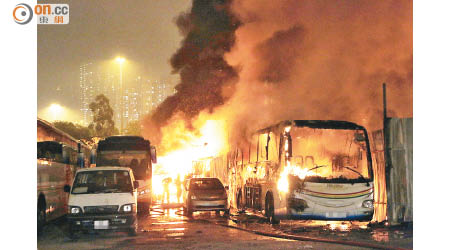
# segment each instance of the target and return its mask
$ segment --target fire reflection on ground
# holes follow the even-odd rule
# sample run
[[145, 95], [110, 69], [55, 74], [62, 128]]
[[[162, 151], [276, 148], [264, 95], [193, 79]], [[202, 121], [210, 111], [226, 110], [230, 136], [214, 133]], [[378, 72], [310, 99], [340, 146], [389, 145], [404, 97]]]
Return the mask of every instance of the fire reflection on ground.
[[280, 224], [276, 225], [272, 225], [261, 215], [249, 212], [243, 213], [232, 213], [227, 225], [240, 227], [246, 229], [258, 231], [287, 234], [292, 235], [304, 236], [320, 238], [327, 238], [339, 240], [341, 239], [376, 243], [400, 245], [407, 248], [412, 247], [412, 228], [407, 228], [395, 229], [387, 227], [381, 224], [374, 224], [369, 222], [349, 221], [322, 221], [310, 220], [304, 221], [286, 220], [282, 220]]
[[340, 240], [343, 239], [353, 241], [392, 245], [408, 248], [412, 248], [412, 228], [395, 229], [387, 227], [382, 224], [373, 224], [369, 222], [347, 221], [319, 221], [311, 220], [305, 221], [283, 220], [277, 225], [271, 225], [266, 218], [258, 214], [247, 211], [242, 213], [232, 210], [230, 216], [217, 215], [213, 212], [194, 212], [192, 216], [188, 217], [183, 215], [182, 207], [180, 203], [164, 204], [158, 203], [153, 206], [148, 215], [151, 219], [151, 223], [146, 224], [142, 224], [142, 232], [152, 232], [162, 234], [166, 237], [176, 238], [177, 237], [184, 238], [189, 232], [189, 226], [192, 222], [201, 224], [206, 223], [220, 224], [227, 226], [235, 226], [250, 230], [279, 234], [283, 234]]

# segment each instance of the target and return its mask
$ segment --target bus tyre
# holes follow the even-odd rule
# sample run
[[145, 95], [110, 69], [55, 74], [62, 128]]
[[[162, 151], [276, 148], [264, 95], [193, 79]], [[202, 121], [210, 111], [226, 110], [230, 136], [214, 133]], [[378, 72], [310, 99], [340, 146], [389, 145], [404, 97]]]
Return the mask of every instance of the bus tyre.
[[44, 225], [45, 225], [46, 221], [46, 216], [45, 209], [39, 206], [38, 205], [37, 212], [37, 234], [40, 235], [42, 234]]
[[280, 220], [275, 216], [274, 201], [273, 197], [271, 193], [268, 193], [266, 196], [265, 208], [265, 212], [266, 216], [271, 224], [279, 224], [280, 222]]
[[133, 227], [131, 228], [130, 228], [128, 232], [128, 236], [136, 236], [137, 234], [137, 227]]

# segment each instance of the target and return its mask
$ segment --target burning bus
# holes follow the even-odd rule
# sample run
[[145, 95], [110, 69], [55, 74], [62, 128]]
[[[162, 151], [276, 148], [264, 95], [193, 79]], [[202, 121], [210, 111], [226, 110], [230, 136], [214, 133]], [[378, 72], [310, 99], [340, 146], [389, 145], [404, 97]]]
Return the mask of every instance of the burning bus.
[[[224, 183], [228, 183], [230, 204], [239, 209], [249, 209], [261, 212], [273, 223], [278, 223], [280, 219], [348, 220], [355, 220], [366, 221], [371, 220], [374, 212], [373, 203], [373, 178], [372, 161], [367, 131], [364, 127], [351, 122], [339, 121], [304, 120], [293, 120], [282, 122], [258, 131], [252, 136], [247, 146], [237, 148], [221, 159], [209, 160], [209, 176], [218, 177]], [[226, 168], [220, 167], [216, 163], [222, 166], [227, 162]]]

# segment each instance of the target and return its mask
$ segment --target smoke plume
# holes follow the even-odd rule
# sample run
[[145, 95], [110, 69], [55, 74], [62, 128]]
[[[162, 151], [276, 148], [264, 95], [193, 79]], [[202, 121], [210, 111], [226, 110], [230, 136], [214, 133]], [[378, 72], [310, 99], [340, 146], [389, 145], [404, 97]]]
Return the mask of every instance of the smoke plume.
[[226, 57], [227, 62], [234, 67], [239, 69], [239, 79], [235, 93], [228, 103], [220, 109], [225, 113], [233, 113], [232, 127], [231, 131], [241, 134], [286, 119], [328, 119], [354, 121], [372, 130], [382, 128], [382, 83], [386, 81], [388, 92], [388, 115], [400, 117], [412, 117], [412, 0], [392, 0], [374, 1], [366, 0], [332, 1], [325, 0], [309, 1], [285, 0], [279, 1], [235, 0], [232, 5], [232, 10], [242, 24], [236, 31], [236, 43]]
[[193, 119], [204, 111], [210, 119], [226, 120], [230, 139], [236, 139], [257, 129], [285, 119], [315, 119], [352, 121], [365, 126], [370, 130], [382, 128], [382, 83], [387, 82], [389, 116], [412, 117], [412, 0], [356, 0], [338, 1], [320, 0], [310, 1], [288, 0], [271, 1], [267, 0], [233, 0], [230, 5], [227, 1], [199, 1], [195, 0], [191, 12], [180, 16], [177, 21], [182, 33], [186, 35], [183, 45], [171, 60], [175, 73], [181, 74], [181, 81], [174, 96], [168, 98], [153, 114], [148, 124], [156, 127], [168, 124], [178, 113], [185, 119]]
[[185, 119], [189, 128], [191, 119], [197, 116], [201, 110], [212, 112], [213, 108], [224, 104], [234, 91], [234, 85], [237, 80], [237, 72], [224, 59], [224, 53], [229, 52], [235, 41], [234, 33], [239, 24], [230, 12], [230, 5], [228, 0], [194, 0], [190, 12], [181, 14], [175, 22], [184, 38], [181, 46], [170, 60], [174, 73], [179, 74], [181, 81], [176, 87], [176, 94], [169, 97], [144, 121], [145, 131], [148, 137], [159, 140], [160, 127], [168, 125], [169, 121], [175, 117]]

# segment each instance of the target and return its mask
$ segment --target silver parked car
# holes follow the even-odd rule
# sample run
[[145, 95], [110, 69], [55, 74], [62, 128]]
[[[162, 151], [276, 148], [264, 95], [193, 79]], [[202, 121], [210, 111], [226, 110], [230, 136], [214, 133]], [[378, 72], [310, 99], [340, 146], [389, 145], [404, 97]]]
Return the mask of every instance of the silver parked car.
[[185, 192], [183, 209], [186, 215], [191, 216], [193, 212], [198, 211], [215, 211], [218, 215], [222, 210], [226, 215], [230, 213], [229, 212], [228, 199], [226, 190], [220, 180], [216, 178], [192, 178], [186, 182], [185, 188], [186, 192]]

